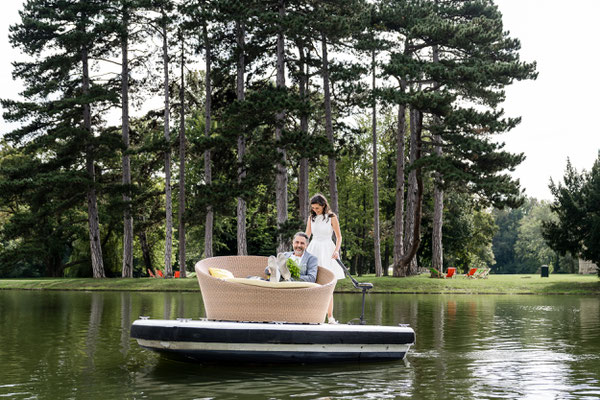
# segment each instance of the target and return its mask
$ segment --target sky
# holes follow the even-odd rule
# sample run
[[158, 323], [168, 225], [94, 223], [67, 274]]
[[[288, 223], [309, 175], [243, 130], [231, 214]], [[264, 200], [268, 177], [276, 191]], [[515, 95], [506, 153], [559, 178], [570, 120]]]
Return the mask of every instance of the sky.
[[[596, 123], [600, 114], [600, 53], [596, 42], [600, 37], [600, 23], [596, 20], [600, 12], [600, 0], [495, 0], [503, 16], [505, 30], [521, 41], [521, 59], [528, 62], [536, 61], [539, 75], [536, 81], [517, 82], [507, 88], [507, 97], [503, 107], [507, 116], [523, 118], [521, 124], [498, 139], [505, 144], [505, 149], [514, 153], [524, 153], [527, 159], [511, 174], [519, 180], [526, 195], [542, 200], [553, 200], [548, 186], [551, 178], [557, 183], [562, 179], [568, 158], [578, 171], [591, 169], [600, 149], [600, 126]], [[19, 21], [18, 11], [21, 7], [22, 0], [3, 1], [3, 11], [0, 17], [0, 97], [17, 99], [21, 88], [20, 83], [13, 81], [11, 61], [20, 59], [20, 53], [8, 44], [8, 26]], [[0, 116], [0, 135], [11, 129]]]

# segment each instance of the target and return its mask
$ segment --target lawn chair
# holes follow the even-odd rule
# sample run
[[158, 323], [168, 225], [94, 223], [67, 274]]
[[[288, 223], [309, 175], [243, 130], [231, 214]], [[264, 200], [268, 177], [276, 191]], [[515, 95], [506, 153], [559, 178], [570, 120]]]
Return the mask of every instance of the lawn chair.
[[162, 271], [157, 269], [156, 272], [158, 276], [158, 277], [163, 278], [164, 278], [164, 273], [163, 275]]
[[447, 271], [447, 274], [443, 277], [446, 278], [453, 278], [454, 275], [456, 271], [456, 268], [452, 267], [449, 267]]
[[432, 267], [429, 267], [431, 275], [430, 277], [433, 277], [440, 278], [445, 276], [436, 269]]
[[147, 269], [149, 276], [153, 278], [156, 278], [155, 274], [153, 273], [151, 269]]
[[180, 271], [175, 271], [174, 274], [174, 278], [180, 278]]
[[475, 278], [475, 274], [478, 268], [474, 267], [476, 268], [471, 268], [465, 276], [465, 277], [470, 278]]
[[479, 279], [479, 278], [483, 279], [487, 279], [490, 271], [490, 268], [481, 268], [475, 275], [474, 277]]

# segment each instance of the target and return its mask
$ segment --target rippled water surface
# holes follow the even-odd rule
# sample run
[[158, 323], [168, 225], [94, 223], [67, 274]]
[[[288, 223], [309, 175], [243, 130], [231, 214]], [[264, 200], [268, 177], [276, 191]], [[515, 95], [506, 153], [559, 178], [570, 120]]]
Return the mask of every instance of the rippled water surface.
[[[275, 399], [285, 398], [378, 399], [395, 398], [436, 399], [600, 399], [600, 299], [596, 297], [562, 296], [368, 295], [366, 315], [369, 323], [390, 325], [408, 322], [417, 332], [417, 341], [405, 361], [364, 364], [266, 366], [256, 365], [202, 365], [170, 361], [140, 347], [129, 336], [130, 323], [142, 314], [155, 318], [201, 318], [204, 314], [199, 293], [171, 293], [0, 291], [0, 398], [29, 399], [134, 399], [157, 398], [182, 399]], [[335, 314], [343, 323], [360, 315], [361, 297], [357, 295], [335, 295]]]

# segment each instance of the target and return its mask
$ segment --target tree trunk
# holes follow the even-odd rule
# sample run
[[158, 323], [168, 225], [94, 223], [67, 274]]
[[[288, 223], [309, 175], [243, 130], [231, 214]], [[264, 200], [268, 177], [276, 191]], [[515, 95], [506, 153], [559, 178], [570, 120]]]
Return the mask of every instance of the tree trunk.
[[[244, 53], [245, 39], [245, 31], [244, 24], [236, 21], [237, 39], [237, 47], [238, 51], [237, 68], [236, 91], [237, 100], [241, 102], [245, 99], [244, 81], [245, 63]], [[237, 200], [237, 255], [247, 255], [246, 214], [247, 208], [245, 199], [240, 196]], [[238, 185], [241, 185], [245, 176], [245, 170], [243, 165], [246, 148], [244, 132], [239, 132], [237, 145], [238, 149]]]
[[[414, 229], [416, 222], [415, 213], [417, 198], [417, 173], [416, 169], [412, 169], [409, 173], [408, 180], [408, 184], [406, 204], [406, 218], [405, 225], [404, 248], [405, 256], [415, 239], [414, 234]], [[417, 159], [417, 135], [416, 110], [412, 109], [410, 111], [410, 143], [409, 162], [412, 167]], [[410, 269], [412, 270], [414, 261], [410, 260]], [[410, 271], [406, 271], [406, 275], [411, 275]]]
[[385, 246], [383, 262], [383, 276], [389, 276], [389, 260], [390, 252], [389, 241], [385, 241]]
[[[330, 90], [327, 45], [326, 35], [321, 31], [322, 47], [322, 72], [324, 95], [325, 124], [325, 128], [328, 139], [332, 146], [334, 145], [334, 138], [332, 122], [331, 97]], [[330, 199], [329, 204], [333, 212], [339, 215], [339, 208], [337, 184], [336, 169], [336, 160], [334, 156], [329, 156], [328, 161], [329, 186], [330, 192]]]
[[[275, 133], [278, 146], [277, 150], [280, 156], [280, 159], [277, 165], [276, 187], [277, 226], [279, 231], [278, 238], [277, 253], [282, 252], [287, 250], [287, 240], [283, 236], [281, 231], [288, 218], [287, 203], [288, 203], [287, 194], [286, 150], [280, 143], [282, 139], [282, 131], [284, 123], [285, 113], [283, 109], [276, 114], [276, 129]], [[276, 85], [278, 89], [285, 89], [285, 71], [284, 48], [283, 20], [285, 16], [285, 2], [282, 0], [279, 3], [279, 12], [280, 24], [277, 39], [277, 72]]]
[[171, 152], [170, 139], [169, 116], [169, 87], [168, 64], [168, 51], [166, 17], [163, 11], [163, 18], [165, 18], [162, 29], [163, 41], [163, 56], [164, 78], [164, 135], [167, 148], [165, 151], [165, 195], [166, 217], [165, 255], [165, 272], [167, 277], [172, 277], [172, 267], [171, 263], [172, 255], [172, 229], [173, 225], [172, 216], [171, 170]]
[[[432, 240], [432, 267], [441, 272], [443, 271], [443, 250], [442, 239], [443, 217], [443, 197], [442, 178], [440, 173], [436, 172], [434, 175], [434, 212], [432, 224], [433, 225]], [[441, 147], [437, 144], [435, 146], [435, 152], [438, 156], [442, 156]], [[434, 135], [434, 142], [439, 143], [440, 139], [439, 135]]]
[[[441, 172], [435, 172], [434, 177], [434, 212], [432, 224], [433, 225], [432, 240], [432, 267], [436, 269], [440, 272], [443, 272], [443, 248], [442, 239], [443, 217], [443, 182]], [[437, 157], [442, 157], [442, 137], [438, 134], [434, 134], [433, 138], [434, 146], [434, 151]], [[439, 63], [439, 59], [438, 46], [433, 46], [433, 63]], [[440, 121], [439, 117], [434, 117], [433, 121], [435, 126], [440, 126]]]
[[179, 269], [181, 277], [186, 278], [186, 248], [185, 225], [185, 162], [186, 146], [185, 123], [185, 94], [184, 89], [185, 85], [184, 74], [184, 65], [185, 59], [183, 34], [181, 37], [181, 71], [180, 100], [180, 119], [179, 142], [179, 197], [178, 218], [179, 226], [178, 231]]
[[[211, 50], [206, 23], [203, 27], [203, 32], [205, 48], [205, 68], [206, 72], [205, 79], [205, 136], [210, 138], [211, 124], [212, 90], [210, 77], [211, 73]], [[209, 204], [206, 209], [204, 254], [205, 258], [213, 257], [213, 235], [214, 213], [211, 205]], [[204, 151], [204, 163], [205, 181], [207, 186], [212, 185], [211, 155], [210, 148]]]
[[[416, 168], [410, 173], [414, 172], [414, 177], [409, 176], [409, 186], [407, 200], [407, 216], [404, 255], [398, 262], [398, 276], [409, 276], [417, 273], [416, 261], [415, 257], [420, 243], [420, 232], [422, 215], [423, 185], [422, 174], [420, 168]], [[422, 113], [418, 110], [411, 109], [411, 146], [410, 153], [411, 167], [421, 156]]]
[[148, 269], [152, 271], [153, 269], [151, 254], [150, 246], [148, 245], [147, 236], [144, 228], [144, 230], [138, 234], [142, 251], [142, 254], [145, 268], [148, 270]]
[[[305, 157], [301, 157], [300, 162], [298, 180], [299, 213], [301, 221], [306, 223], [309, 213], [309, 195], [308, 191], [309, 177], [309, 170], [308, 159]], [[299, 93], [300, 97], [305, 104], [308, 102], [308, 66], [306, 62], [304, 45], [300, 42], [298, 42], [300, 76], [299, 83]], [[303, 112], [300, 117], [300, 126], [301, 130], [305, 136], [308, 136], [308, 114]]]
[[[366, 192], [363, 192], [362, 204], [363, 208], [363, 215], [365, 216], [365, 220], [361, 227], [361, 247], [364, 248], [366, 247], [366, 242], [367, 234], [366, 229], [367, 223], [366, 219], [367, 213], [367, 203]], [[365, 262], [365, 255], [361, 254], [359, 260], [359, 266], [357, 274], [361, 276], [366, 272], [370, 272], [364, 268]]]
[[373, 93], [372, 116], [372, 126], [373, 166], [373, 191], [374, 195], [373, 199], [374, 209], [374, 246], [375, 268], [375, 273], [378, 278], [383, 274], [381, 259], [379, 208], [378, 174], [377, 138], [377, 122], [375, 88], [376, 90], [376, 73], [375, 50], [372, 50], [372, 87]]
[[[87, 192], [88, 216], [90, 244], [93, 278], [105, 278], [105, 273], [103, 263], [102, 249], [100, 241], [100, 234], [96, 192], [95, 184], [94, 150], [91, 117], [91, 111], [89, 103], [87, 102], [83, 104], [83, 121], [88, 143], [86, 147], [86, 166], [89, 182]], [[85, 44], [82, 49], [82, 66], [83, 72], [82, 87], [84, 96], [88, 94], [90, 86], [89, 77], [88, 50]]]
[[394, 238], [393, 262], [394, 266], [393, 272], [393, 276], [400, 276], [400, 272], [397, 267], [404, 254], [404, 204], [404, 196], [405, 178], [404, 173], [405, 153], [405, 147], [406, 109], [404, 105], [400, 105], [398, 109], [398, 124], [396, 142], [397, 147], [396, 150], [396, 182], [395, 205]]
[[[309, 167], [308, 159], [306, 157], [300, 158], [298, 190], [299, 200], [299, 213], [301, 221], [305, 224], [307, 223], [309, 212], [309, 206], [308, 204], [310, 200], [308, 195]], [[304, 129], [303, 122], [305, 122], [301, 120], [301, 130]], [[306, 128], [308, 125], [308, 121], [306, 121]]]
[[128, 82], [129, 77], [128, 60], [128, 36], [126, 32], [128, 31], [129, 17], [127, 7], [123, 4], [123, 29], [124, 33], [121, 39], [122, 55], [121, 89], [122, 103], [122, 139], [124, 147], [122, 158], [122, 183], [124, 187], [123, 202], [125, 207], [123, 217], [124, 225], [123, 246], [122, 277], [133, 277], [133, 220], [131, 210], [131, 197], [130, 193], [131, 179], [130, 157], [128, 153], [129, 147], [129, 121]]

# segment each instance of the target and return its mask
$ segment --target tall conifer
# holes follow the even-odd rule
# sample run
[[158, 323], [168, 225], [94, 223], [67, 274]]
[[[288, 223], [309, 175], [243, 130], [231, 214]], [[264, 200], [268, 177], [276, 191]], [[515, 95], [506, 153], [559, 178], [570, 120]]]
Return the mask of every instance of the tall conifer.
[[[54, 180], [56, 185], [64, 185], [77, 201], [87, 200], [88, 226], [93, 277], [105, 277], [100, 236], [100, 226], [98, 212], [98, 187], [96, 165], [96, 153], [104, 137], [97, 135], [96, 124], [99, 119], [98, 110], [107, 103], [116, 104], [117, 97], [115, 92], [98, 83], [90, 71], [108, 51], [105, 26], [101, 14], [106, 2], [96, 1], [83, 1], [69, 2], [61, 0], [45, 1], [34, 0], [25, 3], [21, 16], [21, 22], [11, 27], [10, 41], [15, 46], [20, 47], [31, 59], [27, 61], [15, 63], [14, 76], [25, 81], [24, 101], [2, 100], [7, 120], [21, 122], [21, 127], [8, 134], [7, 138], [31, 155], [45, 160], [37, 171], [30, 171], [33, 179], [39, 182], [45, 176]], [[37, 190], [47, 190], [41, 185]], [[70, 207], [76, 205], [70, 201]]]
[[[518, 119], [504, 119], [498, 105], [504, 98], [503, 88], [514, 80], [535, 78], [535, 64], [522, 63], [518, 58], [519, 42], [509, 37], [502, 29], [501, 15], [491, 1], [457, 1], [444, 2], [431, 1], [385, 2], [386, 24], [389, 30], [397, 33], [401, 39], [384, 69], [386, 75], [395, 77], [401, 85], [387, 90], [387, 99], [399, 104], [411, 106], [411, 131], [419, 128], [419, 119], [437, 136], [436, 141], [444, 152], [439, 154], [430, 145], [422, 149], [422, 159], [416, 158], [412, 161], [411, 174], [426, 170], [439, 172], [444, 181], [444, 186], [452, 185], [459, 190], [468, 190], [476, 194], [481, 203], [514, 204], [518, 201], [518, 184], [504, 172], [521, 162], [522, 156], [501, 151], [502, 147], [491, 139], [492, 134], [506, 131], [518, 124]], [[416, 274], [411, 254], [405, 254], [395, 261], [395, 275]], [[405, 238], [405, 252], [415, 247], [421, 238]], [[411, 211], [407, 209], [407, 222], [418, 217], [418, 199]], [[417, 225], [405, 226], [405, 233], [417, 235]], [[409, 190], [407, 201], [409, 205], [415, 201], [410, 198], [416, 190]], [[435, 48], [437, 56], [435, 61], [429, 56]], [[476, 109], [472, 103], [483, 105], [485, 110]], [[408, 92], [403, 91], [402, 80], [406, 81]]]

